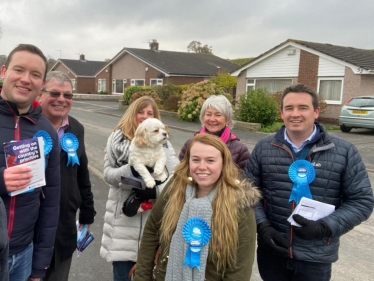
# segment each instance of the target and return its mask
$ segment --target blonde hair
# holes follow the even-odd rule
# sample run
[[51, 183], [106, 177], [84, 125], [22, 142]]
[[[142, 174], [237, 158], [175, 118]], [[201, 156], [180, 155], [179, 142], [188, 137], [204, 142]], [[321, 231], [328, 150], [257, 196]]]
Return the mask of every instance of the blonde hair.
[[132, 103], [130, 105], [122, 117], [117, 125], [114, 129], [114, 131], [120, 129], [125, 136], [130, 140], [132, 140], [138, 125], [136, 118], [138, 112], [143, 109], [150, 105], [151, 105], [153, 110], [154, 118], [161, 119], [157, 105], [153, 98], [148, 96], [144, 96], [139, 98]]
[[220, 151], [222, 156], [223, 164], [221, 175], [216, 184], [217, 191], [212, 203], [212, 208], [213, 212], [211, 224], [212, 235], [209, 246], [209, 257], [217, 267], [217, 270], [224, 272], [227, 266], [234, 266], [236, 262], [236, 257], [238, 241], [238, 221], [239, 209], [237, 204], [239, 199], [245, 196], [244, 188], [238, 180], [240, 171], [234, 163], [230, 152], [226, 144], [221, 141], [218, 137], [210, 134], [199, 134], [193, 138], [189, 145], [185, 155], [181, 162], [176, 167], [174, 173], [174, 179], [167, 194], [168, 198], [165, 208], [160, 230], [160, 238], [163, 243], [169, 247], [172, 236], [174, 233], [184, 204], [186, 199], [186, 185], [189, 184], [197, 187], [196, 183], [188, 179], [189, 175], [189, 160], [191, 147], [197, 142], [214, 147]]

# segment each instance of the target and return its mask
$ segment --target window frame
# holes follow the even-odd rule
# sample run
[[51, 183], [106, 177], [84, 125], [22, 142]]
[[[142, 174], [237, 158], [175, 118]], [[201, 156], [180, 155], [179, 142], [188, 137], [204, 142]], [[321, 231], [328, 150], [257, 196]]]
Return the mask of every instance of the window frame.
[[[150, 80], [150, 85], [151, 87], [155, 86], [159, 86], [163, 85], [163, 79], [153, 78], [151, 79]], [[156, 84], [154, 85], [152, 85], [152, 81], [156, 81]]]
[[324, 99], [321, 95], [321, 98], [327, 103], [325, 104], [330, 104], [341, 105], [342, 103], [343, 92], [344, 78], [342, 77], [319, 77], [318, 79], [317, 88], [317, 92], [319, 96], [320, 94], [320, 87], [321, 81], [341, 81], [340, 98], [339, 100], [328, 100]]
[[[131, 86], [145, 86], [145, 79], [131, 79]], [[143, 81], [143, 85], [136, 85], [136, 81]]]

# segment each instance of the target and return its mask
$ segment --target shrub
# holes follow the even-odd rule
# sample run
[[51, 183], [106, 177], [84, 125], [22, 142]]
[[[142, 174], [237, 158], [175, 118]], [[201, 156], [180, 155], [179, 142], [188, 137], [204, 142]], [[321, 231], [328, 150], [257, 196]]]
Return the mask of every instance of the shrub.
[[[137, 97], [133, 97], [132, 101], [142, 96], [146, 95], [154, 97], [149, 93], [156, 93], [154, 88], [153, 87], [143, 86], [130, 86], [125, 88], [123, 98], [125, 104], [127, 105], [131, 103], [130, 100], [132, 96], [136, 93], [138, 93]], [[147, 92], [144, 94], [139, 94], [142, 92]], [[157, 95], [157, 97], [159, 101], [159, 97]]]
[[201, 108], [206, 99], [212, 95], [221, 95], [219, 94], [225, 95], [232, 102], [232, 97], [224, 93], [223, 89], [215, 84], [208, 81], [203, 81], [196, 84], [191, 84], [182, 94], [181, 100], [178, 105], [178, 115], [180, 119], [191, 122], [196, 120], [199, 117]]
[[238, 106], [238, 111], [236, 115], [237, 119], [241, 121], [247, 122], [260, 123], [264, 126], [268, 126], [273, 124], [277, 120], [277, 116], [279, 109], [274, 98], [264, 89], [255, 89], [246, 94], [241, 95]]
[[181, 95], [171, 95], [165, 100], [162, 106], [162, 109], [169, 111], [176, 112], [178, 111], [178, 104], [181, 100]]
[[174, 96], [181, 95], [181, 91], [182, 93], [181, 87], [171, 84], [167, 84], [163, 85], [160, 85], [153, 88], [155, 89], [157, 94], [161, 100], [160, 104], [162, 105], [167, 101], [169, 97], [174, 95], [176, 95]]
[[99, 91], [98, 94], [103, 95], [108, 95], [108, 91]]
[[211, 82], [216, 84], [217, 86], [221, 87], [227, 91], [228, 89], [236, 87], [237, 81], [237, 77], [233, 76], [232, 77], [229, 73], [223, 72], [219, 72], [217, 76], [213, 76], [210, 80]]
[[132, 95], [129, 100], [129, 104], [131, 104], [133, 102], [137, 99], [143, 96], [148, 96], [153, 98], [157, 104], [160, 103], [161, 100], [160, 99], [155, 91], [143, 90], [145, 91], [140, 91], [132, 94]]

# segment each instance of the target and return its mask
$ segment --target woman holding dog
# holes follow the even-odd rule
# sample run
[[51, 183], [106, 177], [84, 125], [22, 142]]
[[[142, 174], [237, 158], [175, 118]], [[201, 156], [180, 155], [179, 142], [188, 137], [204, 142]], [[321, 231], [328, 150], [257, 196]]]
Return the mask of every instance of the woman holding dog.
[[[232, 105], [226, 97], [222, 95], [212, 95], [204, 102], [200, 112], [200, 120], [203, 128], [194, 135], [205, 133], [216, 135], [227, 145], [231, 153], [234, 162], [241, 168], [243, 168], [246, 161], [250, 156], [248, 149], [231, 130], [234, 126]], [[180, 152], [179, 157], [180, 161], [184, 157], [187, 147], [191, 140], [192, 139], [186, 141]]]
[[[250, 280], [256, 243], [256, 226], [254, 210], [254, 205], [258, 202], [260, 195], [257, 189], [242, 175], [238, 167], [234, 164], [229, 150], [224, 142], [210, 134], [198, 134], [190, 142], [186, 150], [186, 155], [176, 168], [173, 177], [163, 191], [155, 205], [146, 224], [139, 252], [135, 281], [141, 281], [152, 280], [152, 273], [158, 280], [189, 280], [193, 281], [214, 280]], [[154, 256], [160, 245], [161, 251], [154, 271]]]
[[[113, 266], [113, 281], [125, 281], [130, 280], [128, 276], [137, 259], [138, 250], [142, 233], [150, 210], [145, 211], [141, 213], [136, 212], [140, 204], [136, 205], [136, 200], [129, 202], [128, 197], [135, 195], [132, 190], [124, 189], [121, 182], [121, 176], [135, 176], [136, 172], [128, 163], [129, 148], [138, 125], [148, 118], [155, 118], [160, 119], [160, 115], [156, 103], [151, 97], [143, 96], [132, 103], [129, 107], [108, 139], [104, 160], [104, 179], [110, 185], [104, 220], [102, 243], [100, 254], [108, 262], [112, 262]], [[163, 148], [167, 158], [166, 167], [170, 175], [179, 161], [173, 148], [168, 140]], [[147, 198], [156, 198], [161, 192], [166, 182], [151, 188], [146, 188], [151, 194], [146, 194]], [[125, 211], [129, 212], [127, 217], [122, 210], [125, 202], [126, 209]], [[137, 198], [141, 197], [145, 194], [138, 193]]]

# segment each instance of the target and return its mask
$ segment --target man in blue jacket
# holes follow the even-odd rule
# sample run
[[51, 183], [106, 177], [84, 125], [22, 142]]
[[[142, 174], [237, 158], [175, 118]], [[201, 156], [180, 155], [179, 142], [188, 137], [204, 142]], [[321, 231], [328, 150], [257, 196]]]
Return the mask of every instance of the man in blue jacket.
[[[9, 252], [8, 263], [10, 280], [26, 280], [30, 277], [34, 281], [44, 277], [46, 270], [49, 266], [53, 252], [53, 248], [59, 213], [60, 186], [59, 159], [60, 148], [57, 133], [47, 118], [43, 116], [40, 105], [35, 100], [43, 87], [47, 70], [47, 61], [41, 50], [30, 44], [20, 44], [10, 53], [5, 63], [1, 68], [1, 75], [3, 79], [3, 86], [0, 99], [0, 195], [5, 205], [7, 216], [7, 234], [9, 242]], [[45, 153], [45, 177], [46, 185], [41, 188], [37, 188], [32, 191], [14, 196], [10, 196], [9, 193], [26, 187], [30, 184], [32, 176], [31, 168], [20, 166], [7, 167], [4, 152], [4, 144], [16, 140], [23, 140], [33, 138], [41, 134], [49, 145], [44, 145]]]
[[[331, 266], [338, 258], [339, 238], [369, 217], [373, 209], [373, 193], [364, 164], [356, 148], [350, 143], [333, 135], [329, 135], [324, 126], [315, 121], [319, 115], [318, 97], [313, 89], [301, 84], [296, 84], [285, 89], [281, 98], [281, 115], [285, 125], [275, 134], [264, 138], [257, 143], [245, 167], [245, 174], [259, 186], [263, 196], [262, 200], [255, 208], [258, 233], [257, 261], [260, 274], [264, 281], [328, 281], [331, 277]], [[299, 227], [290, 225], [287, 220], [303, 196], [308, 198], [335, 206], [335, 212], [317, 221], [311, 220], [299, 215], [292, 215]]]
[[54, 253], [51, 266], [47, 271], [44, 281], [66, 281], [68, 280], [72, 257], [77, 245], [76, 213], [79, 208], [79, 218], [80, 228], [84, 225], [91, 225], [94, 221], [95, 213], [93, 195], [91, 189], [88, 166], [88, 161], [85, 149], [84, 136], [84, 128], [82, 124], [74, 118], [68, 115], [72, 105], [72, 81], [67, 75], [59, 71], [52, 71], [47, 74], [46, 83], [39, 96], [39, 101], [43, 110], [43, 115], [49, 119], [57, 132], [61, 142], [72, 141], [76, 144], [74, 155], [71, 152], [68, 154], [64, 145], [61, 146], [60, 162], [61, 186], [60, 215], [56, 239]]

